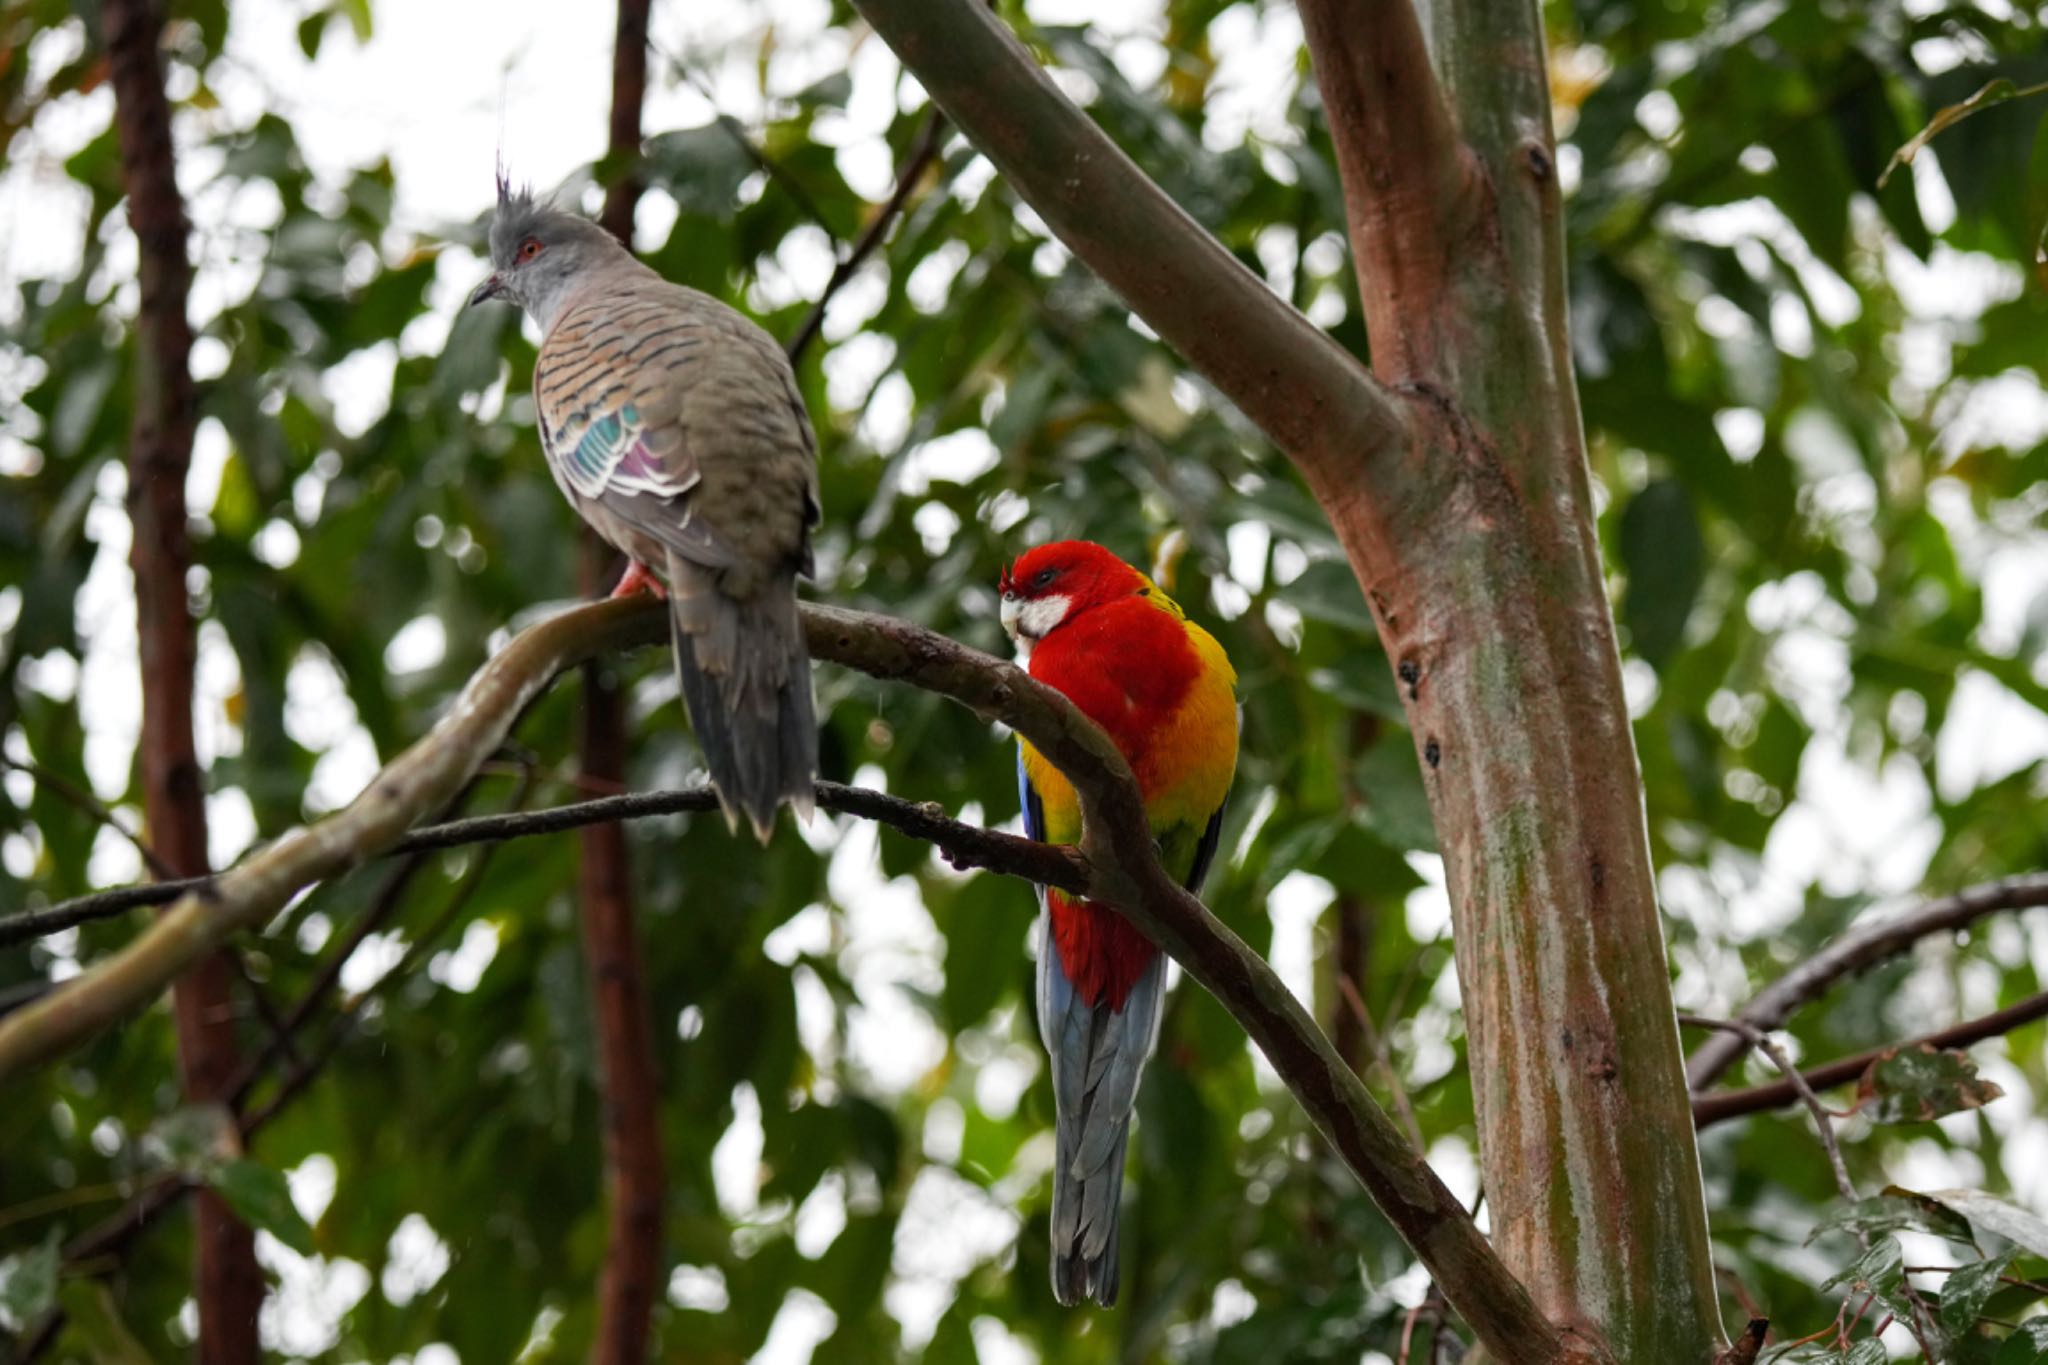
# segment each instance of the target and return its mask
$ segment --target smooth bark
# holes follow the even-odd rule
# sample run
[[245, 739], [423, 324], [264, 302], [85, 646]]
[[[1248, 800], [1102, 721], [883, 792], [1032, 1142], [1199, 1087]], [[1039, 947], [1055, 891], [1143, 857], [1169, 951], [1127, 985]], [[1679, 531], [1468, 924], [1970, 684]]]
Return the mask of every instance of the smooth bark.
[[[136, 391], [128, 479], [143, 711], [138, 753], [148, 843], [171, 877], [200, 876], [209, 870], [204, 793], [193, 737], [192, 694], [197, 642], [187, 599], [189, 550], [185, 485], [195, 427], [196, 397], [190, 367], [188, 224], [176, 181], [169, 108], [158, 49], [163, 20], [150, 0], [107, 0], [100, 12], [116, 101], [116, 120], [129, 222], [137, 238], [140, 299], [136, 324]], [[199, 1324], [198, 1357], [209, 1365], [253, 1365], [261, 1359], [256, 1318], [266, 1290], [249, 1231], [210, 1189], [195, 1201], [196, 1300]], [[175, 986], [173, 1008], [182, 1091], [191, 1105], [221, 1102], [239, 1069], [233, 963], [216, 953], [194, 964]]]
[[[607, 1244], [597, 1292], [597, 1322], [591, 1358], [595, 1365], [635, 1365], [648, 1359], [654, 1306], [664, 1282], [662, 1249], [666, 1188], [659, 1117], [660, 1092], [651, 1017], [634, 917], [630, 857], [623, 825], [607, 822], [588, 826], [581, 832], [578, 883], [582, 942], [594, 1016], [604, 1148], [604, 1182], [608, 1212]], [[618, 0], [608, 152], [621, 171], [607, 191], [600, 221], [630, 250], [634, 215], [641, 191], [637, 170], [647, 69], [649, 0]], [[603, 658], [583, 664], [579, 758], [586, 787], [596, 790], [624, 788], [628, 747], [625, 706], [617, 675]], [[586, 595], [601, 595], [620, 571], [619, 555], [587, 526], [581, 544], [581, 585]]]
[[[1301, 11], [1346, 190], [1376, 373], [1391, 386], [1425, 395], [1433, 408], [1405, 499], [1330, 508], [1394, 664], [1423, 766], [1447, 871], [1486, 1182], [1496, 1244], [1553, 1320], [1601, 1340], [1621, 1362], [1709, 1361], [1723, 1348], [1701, 1183], [1650, 862], [1642, 792], [1599, 557], [1568, 335], [1561, 216], [1540, 13], [1532, 1], [1437, 0], [1429, 42], [1402, 0], [1302, 0]], [[1310, 478], [1324, 488], [1349, 476], [1323, 468]]]

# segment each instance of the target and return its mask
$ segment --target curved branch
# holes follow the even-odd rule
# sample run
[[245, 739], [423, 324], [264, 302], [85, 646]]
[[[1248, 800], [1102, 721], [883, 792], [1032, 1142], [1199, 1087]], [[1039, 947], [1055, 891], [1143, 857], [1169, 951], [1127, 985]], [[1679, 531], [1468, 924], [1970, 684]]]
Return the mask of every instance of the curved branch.
[[[1798, 1009], [1820, 998], [1836, 983], [1903, 952], [1922, 939], [1940, 933], [1957, 931], [1988, 915], [2002, 911], [2048, 906], [2048, 873], [2036, 873], [1987, 883], [1932, 901], [1907, 914], [1860, 926], [1841, 936], [1763, 988], [1734, 1017], [1734, 1021], [1765, 1031], [1780, 1027]], [[1741, 1036], [1718, 1032], [1695, 1049], [1687, 1063], [1688, 1083], [1695, 1092], [1704, 1090], [1747, 1053], [1749, 1043]]]
[[1305, 470], [1371, 469], [1373, 457], [1409, 446], [1403, 405], [1334, 341], [1280, 297], [1164, 193], [1089, 117], [1066, 97], [998, 17], [977, 0], [855, 0], [855, 7], [923, 85], [933, 100], [995, 165], [1066, 246]]
[[[1873, 1062], [1894, 1049], [1913, 1049], [1925, 1045], [1940, 1048], [1960, 1048], [1994, 1037], [2048, 1016], [2048, 992], [2043, 992], [2002, 1010], [1938, 1031], [1811, 1068], [1800, 1073], [1804, 1085], [1817, 1091], [1857, 1080]], [[1696, 1096], [1691, 1103], [1697, 1129], [1726, 1120], [1791, 1104], [1800, 1098], [1800, 1090], [1789, 1080], [1743, 1089]]]
[[204, 887], [188, 892], [132, 943], [0, 1021], [0, 1081], [50, 1061], [148, 1003], [188, 968], [237, 932], [262, 924], [301, 889], [385, 850], [420, 817], [443, 806], [503, 739], [520, 710], [562, 669], [604, 650], [659, 638], [659, 616], [641, 604], [621, 601], [564, 613], [524, 631], [479, 671], [433, 731], [387, 766], [349, 807], [313, 826], [294, 831]]

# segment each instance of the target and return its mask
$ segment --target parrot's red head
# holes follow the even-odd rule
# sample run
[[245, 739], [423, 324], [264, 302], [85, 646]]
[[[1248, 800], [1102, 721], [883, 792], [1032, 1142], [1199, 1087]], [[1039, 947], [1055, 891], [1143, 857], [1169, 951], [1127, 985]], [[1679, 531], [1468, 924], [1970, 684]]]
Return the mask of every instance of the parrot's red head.
[[1106, 549], [1091, 542], [1073, 540], [1038, 546], [1018, 558], [1000, 580], [1002, 622], [1008, 634], [1028, 644], [1039, 640], [1089, 608], [1151, 590], [1150, 580]]

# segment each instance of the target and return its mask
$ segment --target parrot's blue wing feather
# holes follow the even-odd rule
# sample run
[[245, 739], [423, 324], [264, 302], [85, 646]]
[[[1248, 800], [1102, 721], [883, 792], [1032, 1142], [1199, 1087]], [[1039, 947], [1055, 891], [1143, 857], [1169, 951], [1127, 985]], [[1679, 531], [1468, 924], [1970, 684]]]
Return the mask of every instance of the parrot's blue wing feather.
[[1190, 893], [1198, 895], [1207, 873], [1213, 862], [1219, 846], [1224, 806], [1220, 805], [1212, 814], [1197, 846], [1191, 870], [1184, 884]]
[[1030, 839], [1042, 842], [1044, 838], [1044, 813], [1042, 800], [1031, 782], [1020, 746], [1017, 761], [1017, 778], [1025, 832]]

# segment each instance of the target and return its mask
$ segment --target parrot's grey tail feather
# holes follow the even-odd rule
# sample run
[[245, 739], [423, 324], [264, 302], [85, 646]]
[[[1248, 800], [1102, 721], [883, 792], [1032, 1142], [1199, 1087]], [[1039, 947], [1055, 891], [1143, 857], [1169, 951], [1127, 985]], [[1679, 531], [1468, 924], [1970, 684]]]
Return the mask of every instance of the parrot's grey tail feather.
[[1090, 1297], [1104, 1307], [1114, 1306], [1119, 1288], [1119, 1220], [1128, 1120], [1120, 1128], [1110, 1159], [1087, 1179], [1073, 1172], [1076, 1154], [1068, 1149], [1064, 1129], [1057, 1135], [1051, 1222], [1053, 1248], [1051, 1278], [1056, 1302], [1068, 1307]]
[[817, 739], [808, 656], [791, 576], [745, 602], [722, 593], [713, 572], [671, 554], [668, 577], [677, 670], [689, 718], [729, 825], [744, 816], [764, 845], [772, 835], [778, 806], [787, 801], [806, 820], [811, 814], [817, 766]]

